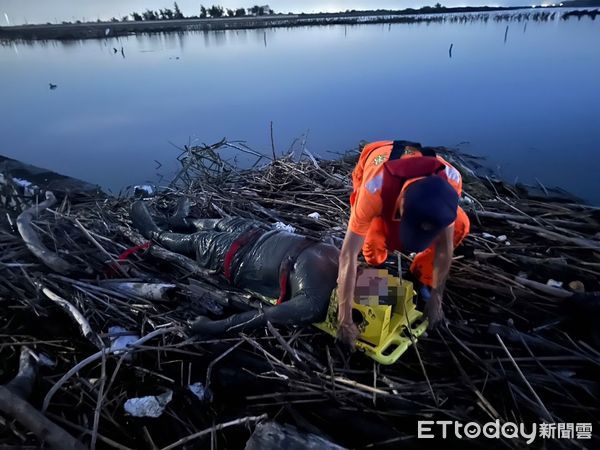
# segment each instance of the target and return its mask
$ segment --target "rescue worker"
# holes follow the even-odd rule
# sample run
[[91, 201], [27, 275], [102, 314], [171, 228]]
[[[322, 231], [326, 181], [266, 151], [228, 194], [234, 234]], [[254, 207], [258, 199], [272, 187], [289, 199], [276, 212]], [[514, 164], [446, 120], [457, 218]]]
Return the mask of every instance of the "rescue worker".
[[132, 205], [131, 217], [134, 225], [146, 238], [158, 243], [168, 250], [196, 258], [198, 264], [206, 268], [219, 271], [235, 286], [248, 290], [266, 298], [277, 299], [277, 306], [235, 314], [223, 320], [212, 320], [207, 317], [198, 317], [191, 326], [191, 333], [204, 336], [216, 336], [231, 332], [249, 331], [266, 326], [267, 320], [276, 325], [300, 325], [322, 322], [325, 318], [332, 292], [336, 285], [339, 251], [336, 247], [296, 234], [273, 228], [262, 222], [237, 217], [222, 219], [188, 219], [189, 204], [181, 203], [175, 216], [176, 221], [169, 220], [172, 229], [184, 229], [187, 233], [166, 232], [157, 227], [144, 202], [138, 201]]
[[454, 250], [468, 234], [470, 225], [467, 215], [457, 204], [462, 191], [462, 179], [459, 172], [430, 148], [406, 141], [381, 141], [366, 145], [352, 174], [353, 192], [350, 199], [351, 213], [347, 230], [340, 254], [338, 282], [338, 336], [345, 345], [353, 347], [359, 332], [352, 320], [352, 304], [354, 296], [358, 257], [361, 250], [367, 263], [373, 266], [382, 265], [387, 260], [389, 252], [397, 250], [406, 254], [417, 253], [410, 268], [412, 275], [424, 286], [430, 288], [430, 298], [425, 305], [425, 313], [432, 328], [444, 319], [442, 304], [443, 293]]

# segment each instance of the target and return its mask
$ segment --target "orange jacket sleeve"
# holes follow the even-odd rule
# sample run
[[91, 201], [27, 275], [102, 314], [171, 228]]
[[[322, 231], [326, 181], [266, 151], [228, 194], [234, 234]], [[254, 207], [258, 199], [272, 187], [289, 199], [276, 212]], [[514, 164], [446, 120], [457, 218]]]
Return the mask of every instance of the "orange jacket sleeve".
[[[382, 212], [382, 204], [380, 194], [382, 180], [382, 164], [389, 156], [391, 149], [392, 141], [380, 141], [369, 144], [364, 148], [360, 158], [352, 174], [353, 186], [353, 192], [350, 199], [351, 207], [351, 214], [349, 224], [350, 230], [358, 235], [365, 236], [368, 231], [373, 218], [380, 216]], [[376, 162], [375, 158], [383, 158]]]

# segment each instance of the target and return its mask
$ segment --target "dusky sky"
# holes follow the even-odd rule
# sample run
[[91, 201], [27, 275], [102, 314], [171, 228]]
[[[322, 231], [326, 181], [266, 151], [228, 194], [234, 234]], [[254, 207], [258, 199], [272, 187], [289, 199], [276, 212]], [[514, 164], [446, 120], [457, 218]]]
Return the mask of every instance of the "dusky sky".
[[[168, 0], [13, 0], [0, 0], [0, 25], [7, 25], [7, 17], [11, 24], [58, 22], [64, 21], [109, 19], [113, 16], [119, 18], [134, 11], [141, 12], [147, 9], [172, 8], [173, 2]], [[326, 0], [273, 0], [269, 1], [227, 0], [179, 0], [178, 4], [185, 15], [198, 15], [201, 3], [208, 7], [214, 4], [220, 5], [225, 8], [250, 7], [255, 4], [268, 5], [277, 12], [333, 12], [349, 10], [382, 9], [402, 9], [436, 4], [437, 0], [428, 2], [416, 0], [346, 0], [342, 1]], [[492, 0], [486, 5], [493, 6], [517, 6], [533, 4], [541, 4], [540, 0]], [[439, 2], [446, 6], [478, 6], [487, 4], [484, 0], [449, 0]]]

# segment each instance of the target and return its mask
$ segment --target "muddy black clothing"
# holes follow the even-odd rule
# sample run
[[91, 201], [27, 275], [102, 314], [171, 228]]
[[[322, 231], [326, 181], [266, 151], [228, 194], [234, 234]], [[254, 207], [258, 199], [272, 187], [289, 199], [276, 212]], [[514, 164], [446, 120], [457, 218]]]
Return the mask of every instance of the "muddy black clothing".
[[[144, 204], [140, 202], [133, 204], [132, 215], [134, 224], [147, 238], [152, 239], [171, 251], [194, 257], [202, 267], [223, 271], [226, 256], [234, 244], [254, 229], [256, 238], [241, 247], [235, 252], [231, 266], [231, 273], [234, 285], [269, 298], [278, 298], [280, 294], [280, 284], [282, 273], [286, 276], [288, 300], [275, 307], [265, 307], [263, 311], [251, 311], [234, 315], [224, 320], [213, 321], [207, 318], [199, 318], [192, 327], [194, 332], [205, 335], [216, 335], [231, 331], [241, 331], [265, 326], [267, 320], [277, 325], [307, 324], [322, 321], [325, 317], [332, 291], [336, 286], [339, 251], [334, 246], [315, 241], [309, 241], [306, 237], [280, 230], [274, 230], [269, 225], [253, 220], [238, 218], [198, 220], [194, 223], [200, 231], [190, 234], [163, 232], [155, 225]], [[289, 274], [285, 274], [282, 269], [291, 257]]]

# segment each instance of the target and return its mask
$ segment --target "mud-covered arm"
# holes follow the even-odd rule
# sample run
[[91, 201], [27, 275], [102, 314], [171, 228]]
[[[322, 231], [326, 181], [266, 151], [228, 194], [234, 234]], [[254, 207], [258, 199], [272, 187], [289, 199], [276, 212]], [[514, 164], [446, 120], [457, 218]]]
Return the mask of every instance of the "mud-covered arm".
[[358, 264], [357, 260], [365, 238], [353, 232], [348, 228], [341, 250], [339, 260], [338, 285], [338, 297], [339, 301], [338, 310], [338, 321], [341, 325], [352, 323], [352, 309]]

